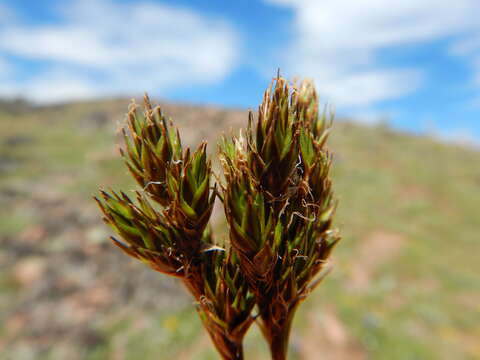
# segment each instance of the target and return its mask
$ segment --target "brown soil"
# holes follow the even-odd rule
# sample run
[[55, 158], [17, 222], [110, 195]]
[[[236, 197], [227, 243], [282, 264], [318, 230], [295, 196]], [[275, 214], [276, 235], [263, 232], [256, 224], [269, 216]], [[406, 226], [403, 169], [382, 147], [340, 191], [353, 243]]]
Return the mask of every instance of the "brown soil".
[[369, 287], [371, 279], [376, 269], [395, 258], [402, 248], [405, 242], [405, 238], [400, 234], [391, 231], [381, 230], [377, 230], [366, 237], [362, 242], [352, 270], [351, 280], [350, 285], [352, 289], [361, 291], [366, 289]]
[[310, 322], [310, 326], [302, 338], [300, 353], [303, 360], [315, 360], [319, 359], [326, 360], [362, 360], [367, 358], [362, 349], [350, 336], [346, 328], [333, 309], [328, 309], [323, 312], [309, 314]]

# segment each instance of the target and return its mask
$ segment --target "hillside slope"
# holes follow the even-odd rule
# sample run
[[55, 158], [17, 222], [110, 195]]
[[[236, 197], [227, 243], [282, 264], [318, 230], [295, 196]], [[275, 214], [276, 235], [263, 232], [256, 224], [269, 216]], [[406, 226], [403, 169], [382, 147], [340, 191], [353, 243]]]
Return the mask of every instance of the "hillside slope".
[[[101, 223], [99, 212], [91, 199], [99, 185], [133, 189], [116, 149], [119, 139], [116, 131], [129, 102], [122, 99], [37, 108], [26, 106], [17, 112], [13, 106], [0, 105], [0, 325], [0, 359], [156, 359], [160, 353], [166, 359], [215, 359], [187, 297], [174, 281], [158, 275], [120, 253], [107, 240], [110, 231]], [[334, 156], [334, 186], [340, 202], [337, 223], [344, 236], [334, 255], [334, 271], [300, 310], [293, 334], [291, 359], [471, 359], [480, 357], [480, 281], [479, 242], [480, 152], [442, 144], [428, 138], [397, 133], [385, 127], [366, 127], [337, 120], [330, 143]], [[194, 146], [205, 138], [212, 152], [222, 131], [246, 125], [246, 111], [166, 104], [163, 110], [173, 117], [186, 144]], [[247, 358], [265, 359], [265, 349], [256, 330], [247, 338]], [[215, 216], [217, 229], [224, 229], [221, 216]]]

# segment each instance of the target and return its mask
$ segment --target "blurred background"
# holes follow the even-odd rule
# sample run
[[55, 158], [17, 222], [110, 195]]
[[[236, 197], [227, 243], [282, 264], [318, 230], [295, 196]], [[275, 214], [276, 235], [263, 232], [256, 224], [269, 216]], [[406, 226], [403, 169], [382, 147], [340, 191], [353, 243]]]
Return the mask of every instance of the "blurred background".
[[[248, 109], [255, 110], [278, 67], [286, 78], [313, 78], [324, 104], [335, 107], [337, 116], [329, 146], [334, 153], [333, 182], [340, 204], [336, 221], [344, 237], [334, 253], [334, 271], [301, 308], [295, 321], [291, 345], [291, 359], [480, 359], [480, 264], [477, 257], [480, 252], [480, 2], [476, 0], [439, 1], [325, 0], [170, 1], [96, 0], [4, 0], [0, 2], [0, 359], [39, 359], [217, 359], [192, 307], [192, 302], [176, 282], [158, 274], [120, 253], [108, 240], [110, 233], [92, 199], [99, 186], [128, 190], [135, 189], [118, 154], [118, 131], [130, 100], [148, 92], [176, 122], [186, 145], [195, 146], [205, 138], [213, 154], [220, 133], [245, 127]], [[256, 328], [246, 338], [247, 359], [267, 359], [267, 351]], [[220, 237], [227, 233], [220, 208], [212, 220]]]

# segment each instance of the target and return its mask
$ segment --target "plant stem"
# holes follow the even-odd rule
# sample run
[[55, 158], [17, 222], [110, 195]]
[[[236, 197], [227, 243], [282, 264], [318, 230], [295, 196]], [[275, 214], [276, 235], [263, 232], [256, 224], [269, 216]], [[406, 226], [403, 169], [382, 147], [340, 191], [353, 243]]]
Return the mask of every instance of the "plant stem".
[[262, 329], [264, 336], [268, 342], [272, 360], [285, 360], [287, 359], [290, 331], [297, 306], [292, 306], [284, 316], [282, 320], [276, 319], [272, 316], [271, 309], [265, 312], [261, 315], [262, 321]]
[[278, 334], [277, 336], [273, 337], [270, 344], [269, 343], [271, 355], [272, 360], [286, 360], [287, 356], [288, 346], [288, 337], [287, 339], [282, 335], [284, 334]]
[[231, 343], [230, 346], [229, 357], [225, 357], [225, 360], [243, 360], [244, 358], [243, 347], [242, 343]]
[[284, 326], [284, 327], [277, 329], [270, 335], [269, 344], [272, 360], [286, 360], [288, 351], [289, 338], [291, 326], [289, 325]]
[[243, 347], [242, 340], [234, 341], [219, 331], [215, 332], [210, 329], [207, 329], [214, 345], [220, 354], [223, 360], [243, 360], [244, 358]]

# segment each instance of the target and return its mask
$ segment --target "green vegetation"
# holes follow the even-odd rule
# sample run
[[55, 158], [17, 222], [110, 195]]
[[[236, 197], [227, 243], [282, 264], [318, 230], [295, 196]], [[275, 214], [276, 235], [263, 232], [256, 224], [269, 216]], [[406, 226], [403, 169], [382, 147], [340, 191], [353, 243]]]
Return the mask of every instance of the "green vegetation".
[[[480, 153], [470, 149], [440, 143], [429, 138], [401, 134], [379, 126], [367, 127], [337, 120], [329, 143], [335, 154], [332, 168], [336, 194], [340, 201], [336, 218], [344, 240], [335, 250], [333, 272], [299, 310], [293, 326], [298, 329], [291, 350], [292, 359], [316, 359], [311, 349], [327, 353], [365, 354], [372, 359], [474, 359], [480, 357], [480, 330], [479, 235], [478, 204], [480, 197]], [[12, 308], [21, 289], [10, 278], [10, 269], [3, 266], [7, 260], [4, 245], [7, 237], [18, 233], [25, 223], [40, 220], [41, 210], [23, 204], [24, 199], [36, 198], [40, 192], [53, 188], [62, 193], [72, 207], [84, 206], [95, 212], [94, 206], [89, 208], [90, 198], [100, 183], [118, 188], [132, 187], [123, 165], [114, 151], [116, 121], [120, 119], [128, 101], [104, 101], [33, 110], [14, 115], [0, 111], [1, 195], [0, 225], [2, 248], [0, 255], [0, 311]], [[169, 354], [166, 358], [207, 360], [216, 358], [201, 330], [201, 323], [187, 307], [151, 311], [148, 307], [137, 310], [153, 320], [142, 322], [134, 320], [140, 315], [118, 311], [100, 317], [97, 327], [105, 341], [86, 354], [84, 358], [105, 359], [120, 353], [126, 359], [156, 359], [159, 353]], [[268, 351], [261, 342], [258, 333], [247, 336], [244, 349], [248, 357], [262, 359]], [[109, 121], [100, 126], [90, 126], [84, 120], [97, 112], [107, 112]], [[217, 137], [219, 124], [211, 125], [207, 116], [200, 120], [211, 133], [210, 142]], [[182, 123], [182, 117], [170, 112], [178, 122], [183, 134], [193, 124]], [[11, 199], [10, 192], [20, 192], [23, 197]], [[129, 345], [138, 344], [137, 351], [130, 351]], [[332, 318], [336, 320], [336, 330], [331, 329]], [[61, 358], [52, 351], [50, 358]]]

